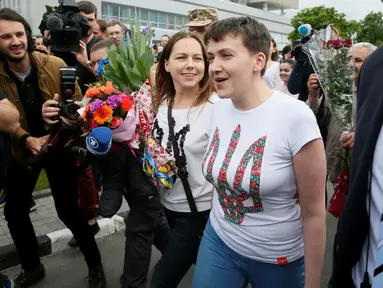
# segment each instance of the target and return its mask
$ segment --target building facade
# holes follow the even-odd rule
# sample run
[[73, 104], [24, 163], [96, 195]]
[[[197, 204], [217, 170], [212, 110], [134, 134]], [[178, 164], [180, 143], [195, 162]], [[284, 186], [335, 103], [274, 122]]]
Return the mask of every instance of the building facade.
[[[98, 18], [102, 18], [107, 21], [114, 19], [126, 24], [138, 17], [142, 26], [147, 26], [150, 24], [155, 30], [155, 35], [154, 40], [158, 41], [164, 34], [171, 35], [182, 29], [184, 24], [188, 22], [187, 15], [189, 11], [199, 7], [213, 7], [218, 9], [219, 13], [219, 19], [240, 16], [250, 16], [265, 24], [278, 45], [279, 49], [289, 43], [287, 36], [291, 31], [290, 20], [286, 17], [260, 9], [252, 7], [254, 3], [258, 5], [268, 3], [268, 7], [274, 10], [275, 2], [281, 3], [286, 2], [291, 3], [298, 0], [287, 1], [277, 0], [265, 0], [261, 1], [251, 0], [233, 0], [236, 2], [219, 0], [196, 0], [192, 1], [184, 0], [150, 0], [146, 1], [138, 0], [89, 0], [95, 4], [98, 9]], [[58, 0], [0, 0], [0, 8], [7, 7], [15, 10], [24, 16], [31, 25], [34, 34], [40, 34], [38, 28], [43, 14], [46, 10], [45, 5], [52, 6], [58, 6]], [[291, 6], [281, 6], [287, 9]]]

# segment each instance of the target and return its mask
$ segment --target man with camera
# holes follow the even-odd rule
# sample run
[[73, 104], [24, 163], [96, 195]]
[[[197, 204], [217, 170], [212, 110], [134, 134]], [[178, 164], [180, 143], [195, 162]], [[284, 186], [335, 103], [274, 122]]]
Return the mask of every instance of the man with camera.
[[[12, 10], [5, 8], [0, 11], [0, 87], [4, 90], [10, 101], [18, 110], [20, 114], [20, 127], [17, 132], [12, 138], [12, 158], [7, 171], [5, 189], [7, 196], [7, 200], [4, 213], [22, 266], [22, 272], [14, 281], [24, 287], [28, 287], [42, 280], [45, 275], [45, 270], [40, 261], [38, 250], [39, 245], [29, 215], [30, 197], [42, 168], [46, 171], [57, 211], [59, 217], [73, 233], [89, 267], [89, 287], [105, 287], [105, 279], [99, 251], [91, 230], [78, 204], [76, 165], [75, 159], [64, 149], [51, 150], [42, 161], [35, 160], [49, 136], [46, 124], [62, 125], [60, 129], [65, 132], [67, 128], [77, 125], [78, 120], [70, 120], [61, 115], [59, 119], [54, 121], [49, 119], [58, 115], [59, 108], [53, 107], [63, 95], [58, 95], [61, 86], [60, 69], [66, 66], [65, 62], [56, 57], [33, 51], [33, 42], [31, 28], [24, 18]], [[72, 100], [81, 100], [82, 97], [77, 83], [76, 88], [72, 96]]]

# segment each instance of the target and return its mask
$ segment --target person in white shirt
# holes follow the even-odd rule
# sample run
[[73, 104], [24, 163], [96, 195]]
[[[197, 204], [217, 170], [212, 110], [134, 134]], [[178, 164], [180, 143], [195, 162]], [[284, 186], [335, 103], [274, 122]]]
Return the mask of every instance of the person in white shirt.
[[287, 83], [288, 81], [295, 64], [294, 60], [290, 59], [283, 59], [279, 66], [280, 70], [280, 77], [281, 81], [280, 85], [276, 88], [276, 91], [279, 91], [296, 99], [298, 99], [299, 94], [291, 94], [288, 89], [287, 87]]
[[[183, 277], [196, 260], [200, 240], [210, 212], [213, 187], [203, 176], [201, 166], [208, 143], [209, 118], [213, 110], [214, 102], [218, 97], [213, 92], [213, 87], [209, 78], [207, 57], [204, 45], [195, 32], [183, 31], [174, 35], [166, 45], [158, 64], [156, 79], [155, 108], [157, 115], [153, 125], [153, 135], [157, 140], [169, 153], [175, 157], [179, 176], [171, 189], [164, 189], [159, 191], [167, 220], [171, 229], [171, 233], [167, 247], [155, 268], [150, 288], [176, 288]], [[173, 133], [173, 138], [169, 127], [169, 119], [170, 117]], [[191, 197], [187, 199], [187, 190]]]
[[270, 49], [268, 55], [268, 59], [266, 67], [266, 70], [263, 76], [264, 81], [269, 88], [274, 89], [275, 89], [281, 85], [282, 85], [282, 81], [281, 81], [279, 73], [280, 73], [280, 67], [279, 58], [277, 50], [275, 41], [272, 39], [270, 42]]
[[220, 99], [214, 105], [209, 126], [210, 143], [202, 167], [206, 179], [215, 186], [211, 213], [200, 245], [192, 288], [245, 288], [249, 281], [253, 287], [261, 288], [300, 287], [319, 288], [325, 247], [325, 155], [323, 142], [313, 112], [303, 103], [267, 87], [262, 77], [266, 65], [270, 42], [270, 34], [264, 25], [251, 17], [227, 18], [214, 24], [205, 35], [209, 61], [209, 74], [215, 85]]

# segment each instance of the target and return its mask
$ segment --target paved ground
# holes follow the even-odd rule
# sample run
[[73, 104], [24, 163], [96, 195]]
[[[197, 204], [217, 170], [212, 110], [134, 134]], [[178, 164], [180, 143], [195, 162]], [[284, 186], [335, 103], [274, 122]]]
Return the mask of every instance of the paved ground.
[[[36, 200], [37, 207], [36, 211], [31, 212], [30, 215], [35, 230], [36, 236], [44, 235], [52, 232], [66, 228], [64, 224], [60, 220], [57, 215], [54, 204], [52, 196], [48, 196]], [[9, 233], [7, 223], [3, 216], [3, 209], [0, 209], [0, 247], [7, 245], [12, 243], [12, 239]], [[126, 211], [129, 209], [127, 204], [124, 199], [123, 203], [119, 211]]]
[[[78, 249], [72, 249], [64, 252], [46, 257], [43, 260], [47, 273], [46, 278], [40, 283], [32, 288], [82, 288], [87, 287], [87, 270], [82, 256]], [[119, 288], [119, 279], [123, 264], [124, 250], [124, 235], [122, 231], [113, 235], [98, 241], [102, 256], [108, 283], [108, 287], [115, 288]], [[332, 259], [332, 247], [336, 225], [336, 219], [328, 214], [327, 223], [327, 242], [324, 269], [321, 288], [326, 288], [330, 276], [332, 267], [331, 263]], [[190, 288], [193, 272], [192, 268], [179, 286], [179, 288]], [[152, 273], [154, 264], [158, 261], [160, 254], [154, 247], [153, 250], [151, 266], [149, 273], [149, 279]], [[4, 272], [10, 276], [15, 275], [19, 272], [20, 267], [15, 267]], [[333, 195], [331, 189], [329, 195]]]

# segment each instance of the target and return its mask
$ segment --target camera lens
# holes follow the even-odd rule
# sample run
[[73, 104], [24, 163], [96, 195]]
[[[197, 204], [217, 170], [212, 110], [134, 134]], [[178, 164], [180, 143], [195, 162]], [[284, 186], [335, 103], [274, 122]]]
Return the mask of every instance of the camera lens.
[[79, 115], [77, 111], [79, 108], [80, 110], [80, 106], [74, 103], [67, 103], [62, 106], [62, 112], [63, 116], [71, 120], [77, 120], [79, 117]]

